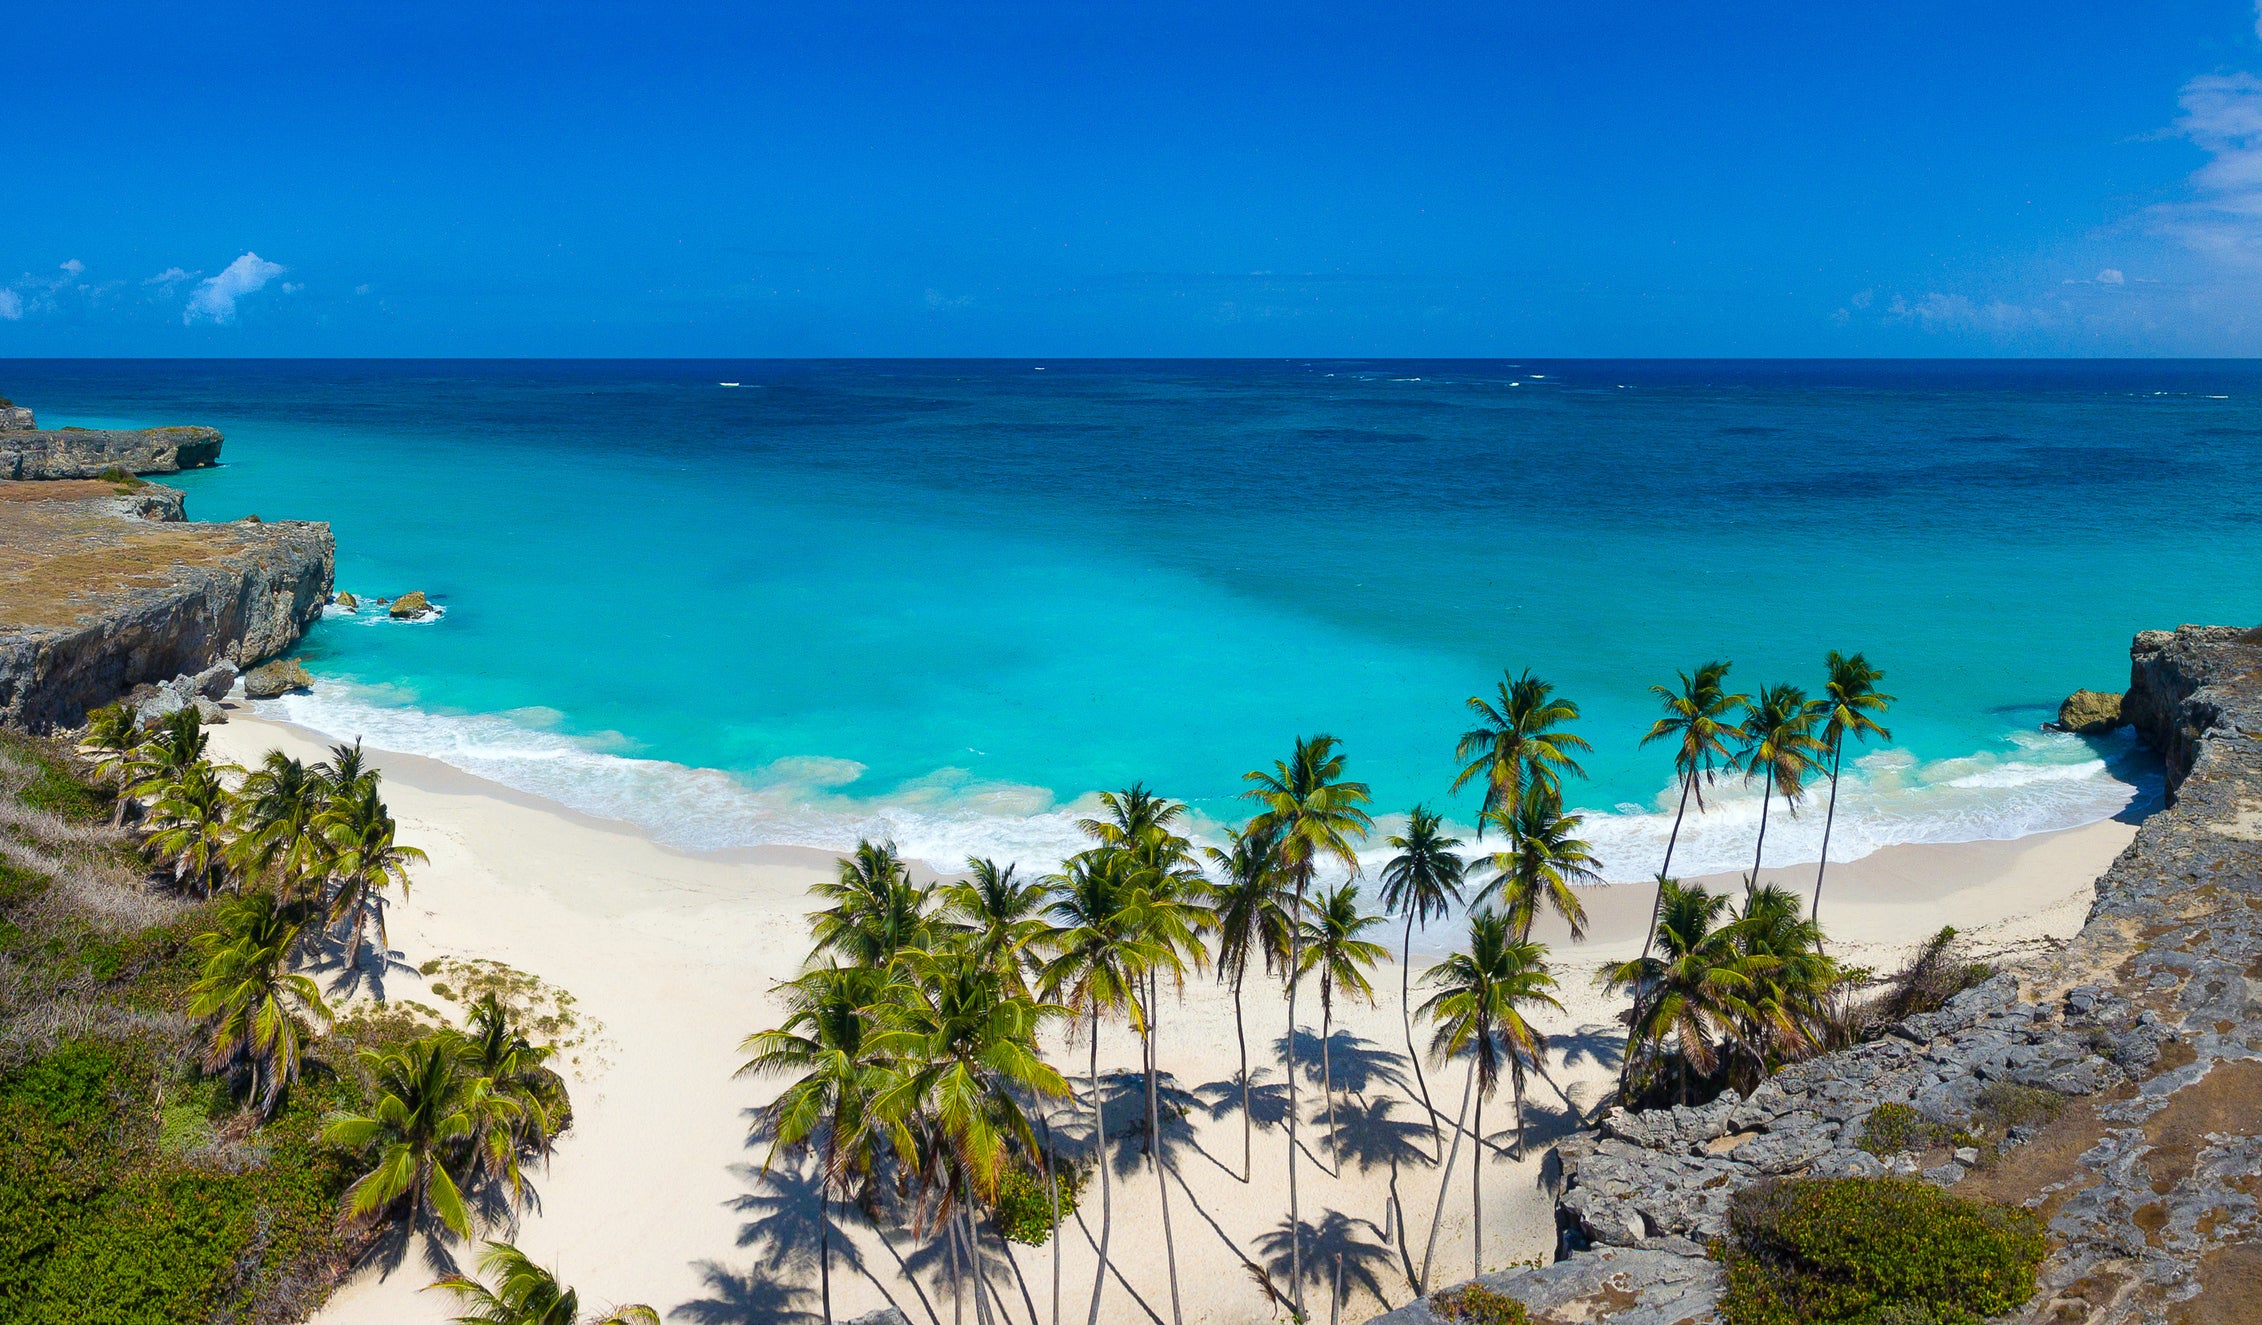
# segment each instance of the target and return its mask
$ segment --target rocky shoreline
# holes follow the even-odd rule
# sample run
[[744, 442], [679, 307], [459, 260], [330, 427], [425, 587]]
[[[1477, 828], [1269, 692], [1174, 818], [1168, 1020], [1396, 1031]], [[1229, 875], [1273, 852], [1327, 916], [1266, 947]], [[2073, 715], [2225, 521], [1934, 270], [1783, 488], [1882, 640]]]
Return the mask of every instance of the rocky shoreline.
[[[1557, 1146], [1561, 1258], [1547, 1267], [1485, 1276], [1481, 1282], [1524, 1301], [1542, 1324], [1699, 1325], [1716, 1321], [1722, 1270], [1706, 1253], [1736, 1192], [1768, 1177], [1903, 1174], [2040, 1213], [2054, 1244], [2036, 1297], [2012, 1319], [2026, 1325], [2182, 1325], [2262, 1318], [2262, 1003], [2254, 991], [2262, 973], [2262, 630], [2191, 626], [2137, 635], [2122, 715], [2165, 757], [2171, 807], [2149, 819], [2100, 882], [2083, 932], [2049, 958], [2007, 970], [1932, 1013], [1892, 1025], [1883, 1038], [1791, 1066], [1741, 1099], [1732, 1092], [1703, 1107], [1606, 1114], [1597, 1127]], [[2048, 1105], [2010, 1129], [1994, 1154], [1958, 1141], [2008, 1094]], [[1869, 1122], [1883, 1105], [1908, 1108], [1918, 1139], [1886, 1154]], [[1431, 1325], [1441, 1318], [1420, 1301], [1380, 1318], [1392, 1325]]]
[[[188, 523], [182, 493], [125, 476], [216, 464], [222, 438], [209, 428], [170, 428], [117, 432], [0, 428], [0, 724], [38, 732], [78, 725], [87, 711], [141, 687], [208, 673], [219, 663], [246, 670], [289, 649], [320, 615], [333, 587], [335, 544], [327, 523], [247, 520], [221, 524]], [[11, 417], [29, 423], [29, 411], [12, 409]]]

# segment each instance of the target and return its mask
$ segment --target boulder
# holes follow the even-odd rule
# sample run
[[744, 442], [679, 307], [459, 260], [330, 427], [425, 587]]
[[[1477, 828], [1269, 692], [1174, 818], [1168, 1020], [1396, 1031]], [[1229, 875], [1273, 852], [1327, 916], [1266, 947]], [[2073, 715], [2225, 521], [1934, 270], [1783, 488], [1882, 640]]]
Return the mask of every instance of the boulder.
[[228, 720], [226, 710], [216, 702], [199, 695], [193, 698], [192, 702], [199, 715], [201, 722], [206, 725], [224, 724]]
[[195, 693], [207, 699], [216, 701], [225, 698], [235, 685], [239, 675], [237, 667], [231, 662], [224, 660], [197, 674], [191, 681]]
[[2081, 689], [2072, 693], [2060, 706], [2055, 726], [2061, 730], [2081, 735], [2104, 735], [2127, 722], [2122, 713], [2122, 694]]
[[389, 615], [396, 619], [413, 619], [430, 611], [430, 605], [425, 595], [420, 591], [411, 591], [400, 596], [392, 602], [389, 608]]
[[246, 696], [255, 699], [266, 699], [308, 688], [312, 683], [312, 677], [298, 659], [283, 659], [274, 661], [253, 669], [244, 679]]
[[335, 595], [333, 600], [336, 605], [349, 612], [353, 612], [358, 609], [359, 603], [355, 595], [349, 592], [342, 592]]

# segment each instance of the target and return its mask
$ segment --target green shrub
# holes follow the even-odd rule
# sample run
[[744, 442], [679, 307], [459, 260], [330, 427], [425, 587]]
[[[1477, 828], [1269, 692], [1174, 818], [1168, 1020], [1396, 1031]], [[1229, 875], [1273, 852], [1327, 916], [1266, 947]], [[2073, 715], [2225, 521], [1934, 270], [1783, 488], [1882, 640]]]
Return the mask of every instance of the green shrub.
[[2036, 1291], [2035, 1273], [2048, 1245], [2033, 1213], [1958, 1198], [1926, 1183], [1903, 1178], [1779, 1180], [1745, 1189], [1730, 1204], [1729, 1237], [1723, 1251], [1727, 1284], [1720, 1311], [1728, 1325], [1878, 1325], [1883, 1319], [1936, 1325], [1973, 1325], [2023, 1304]]
[[2013, 1127], [2038, 1126], [2056, 1118], [2066, 1104], [2066, 1097], [2048, 1089], [2021, 1085], [2006, 1081], [1987, 1083], [1980, 1093], [1976, 1114], [1982, 1120], [2006, 1132]]
[[1475, 1281], [1435, 1294], [1430, 1300], [1430, 1310], [1443, 1320], [1460, 1325], [1526, 1325], [1529, 1320], [1528, 1310], [1522, 1301]]
[[1858, 1145], [1869, 1153], [1882, 1157], [1904, 1151], [1919, 1150], [1945, 1142], [1950, 1136], [1949, 1130], [1926, 1119], [1913, 1107], [1903, 1103], [1885, 1103], [1874, 1108], [1866, 1121]]
[[[1053, 1197], [1043, 1172], [1015, 1164], [1003, 1172], [991, 1211], [992, 1221], [1003, 1237], [1030, 1246], [1041, 1246], [1051, 1238], [1055, 1226], [1052, 1213]], [[1058, 1179], [1058, 1204], [1060, 1219], [1064, 1221], [1074, 1214], [1087, 1175], [1070, 1164], [1055, 1169]]]

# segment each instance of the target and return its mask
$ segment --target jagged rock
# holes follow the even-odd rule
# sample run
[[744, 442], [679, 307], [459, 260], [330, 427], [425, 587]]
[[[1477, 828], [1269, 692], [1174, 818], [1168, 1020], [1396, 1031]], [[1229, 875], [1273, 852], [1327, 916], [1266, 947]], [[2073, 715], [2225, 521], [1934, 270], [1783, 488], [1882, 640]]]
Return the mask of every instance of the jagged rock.
[[846, 1321], [843, 1325], [909, 1325], [909, 1321], [901, 1311], [893, 1308], [882, 1308]]
[[201, 721], [207, 725], [225, 724], [228, 720], [227, 711], [216, 702], [200, 695], [195, 697], [191, 701], [198, 712]]
[[351, 592], [341, 592], [334, 595], [332, 600], [336, 605], [349, 612], [358, 611], [359, 602]]
[[36, 428], [33, 411], [28, 408], [6, 404], [0, 404], [0, 432], [17, 431], [31, 431]]
[[423, 615], [431, 610], [425, 595], [420, 591], [413, 590], [394, 599], [389, 608], [389, 615], [396, 619], [412, 619]]
[[2085, 735], [2104, 735], [2124, 725], [2121, 694], [2078, 689], [2062, 702], [2054, 725], [2060, 730]]
[[167, 427], [142, 430], [11, 430], [0, 433], [0, 479], [23, 480], [88, 479], [116, 469], [131, 474], [170, 473], [217, 464], [224, 440], [218, 431], [205, 427]]
[[[1477, 1282], [1522, 1300], [1539, 1321], [1608, 1321], [1610, 1325], [1688, 1325], [1713, 1321], [1724, 1284], [1721, 1266], [1705, 1257], [1660, 1249], [1603, 1248], [1537, 1269], [1484, 1275]], [[1371, 1325], [1445, 1325], [1424, 1300], [1419, 1300], [1374, 1319]]]
[[313, 679], [301, 662], [296, 659], [281, 659], [264, 664], [247, 673], [244, 679], [246, 697], [253, 699], [268, 699], [310, 687]]
[[193, 687], [196, 693], [210, 700], [224, 699], [233, 688], [239, 676], [238, 668], [231, 662], [223, 660], [198, 673], [192, 680]]

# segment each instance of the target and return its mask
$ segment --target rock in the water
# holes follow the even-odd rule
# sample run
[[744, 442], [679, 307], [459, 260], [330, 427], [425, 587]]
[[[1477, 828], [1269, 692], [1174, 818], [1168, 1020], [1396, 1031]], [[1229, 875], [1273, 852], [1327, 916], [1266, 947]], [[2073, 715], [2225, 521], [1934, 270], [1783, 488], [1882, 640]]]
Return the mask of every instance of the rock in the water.
[[2080, 689], [2074, 692], [2061, 704], [2055, 725], [2064, 731], [2086, 735], [2104, 735], [2124, 724], [2121, 694]]
[[255, 668], [244, 677], [245, 694], [252, 699], [265, 699], [308, 688], [312, 683], [312, 678], [302, 663], [295, 659], [281, 659]]
[[391, 603], [389, 610], [390, 616], [397, 619], [418, 617], [431, 610], [425, 594], [420, 591], [411, 591], [400, 596]]
[[333, 600], [336, 605], [349, 612], [358, 611], [359, 602], [351, 592], [342, 592], [335, 595]]
[[237, 682], [239, 671], [233, 663], [224, 660], [197, 674], [192, 680], [193, 688], [198, 695], [210, 700], [224, 699]]

